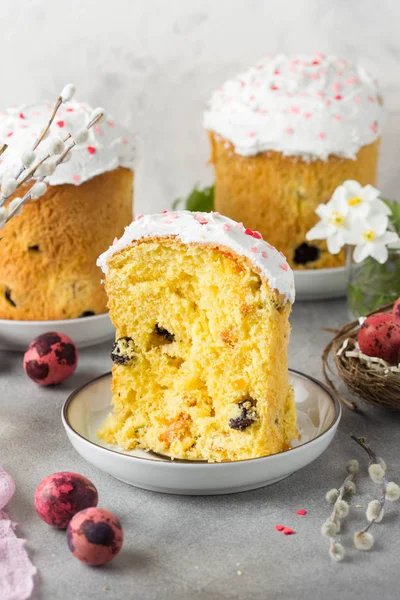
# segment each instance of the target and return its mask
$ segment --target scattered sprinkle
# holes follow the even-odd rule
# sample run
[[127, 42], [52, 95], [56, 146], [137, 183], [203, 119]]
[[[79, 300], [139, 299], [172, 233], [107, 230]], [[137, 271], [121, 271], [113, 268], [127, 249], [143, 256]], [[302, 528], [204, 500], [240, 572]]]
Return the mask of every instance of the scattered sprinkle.
[[278, 531], [283, 531], [285, 528], [285, 526], [281, 525], [275, 525], [275, 529]]
[[305, 516], [307, 514], [307, 510], [303, 509], [298, 509], [300, 510], [296, 510], [296, 514], [300, 516]]
[[65, 124], [64, 120], [60, 120], [56, 122], [56, 123], [58, 127], [62, 128], [66, 125]]
[[296, 532], [292, 529], [290, 528], [286, 528], [286, 526], [283, 530], [284, 535], [291, 535], [295, 533]]
[[96, 148], [92, 146], [88, 146], [87, 149], [88, 153], [92, 155], [94, 155], [96, 152]]

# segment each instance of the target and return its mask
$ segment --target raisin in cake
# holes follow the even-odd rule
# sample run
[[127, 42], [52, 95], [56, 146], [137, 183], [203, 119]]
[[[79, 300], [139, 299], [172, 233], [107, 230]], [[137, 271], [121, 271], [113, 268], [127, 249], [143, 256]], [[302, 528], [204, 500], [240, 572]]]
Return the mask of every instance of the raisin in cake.
[[306, 232], [316, 224], [318, 218], [315, 214], [316, 207], [330, 199], [334, 190], [346, 180], [358, 180], [362, 185], [375, 184], [383, 108], [377, 81], [362, 68], [335, 57], [317, 54], [313, 56], [266, 56], [251, 69], [226, 83], [214, 93], [204, 119], [204, 125], [209, 134], [211, 145], [211, 161], [215, 170], [215, 209], [258, 230], [274, 245], [286, 255], [290, 265], [295, 269], [333, 267], [344, 264], [344, 253], [334, 256], [328, 253], [325, 241], [311, 243], [306, 242]]
[[129, 449], [137, 447], [180, 458], [219, 461], [247, 459], [279, 452], [288, 448], [297, 433], [293, 393], [288, 381], [287, 348], [290, 329], [288, 319], [294, 297], [293, 274], [284, 256], [262, 239], [260, 234], [216, 213], [197, 213], [178, 211], [138, 217], [125, 231], [124, 236], [99, 257], [98, 264], [106, 274], [105, 282], [111, 319], [117, 330], [112, 356], [114, 363], [112, 374], [113, 410], [99, 433], [102, 439]]
[[[101, 282], [101, 272], [96, 265], [96, 260], [102, 249], [123, 233], [124, 225], [132, 220], [134, 161], [134, 136], [109, 118], [104, 122], [91, 128], [86, 142], [76, 146], [70, 154], [70, 160], [60, 165], [46, 180], [49, 184], [45, 195], [24, 205], [21, 214], [11, 219], [1, 232], [0, 255], [0, 319], [49, 320], [83, 317], [106, 312], [106, 295]], [[7, 140], [8, 147], [0, 161], [0, 182], [5, 176], [19, 172], [22, 152], [29, 149], [49, 119], [53, 108], [48, 103], [10, 109], [0, 114], [0, 139]], [[71, 132], [72, 137], [83, 129], [90, 120], [92, 109], [84, 103], [66, 102], [59, 109], [51, 131], [62, 137]], [[44, 140], [38, 149], [38, 158], [46, 154], [48, 141]], [[32, 184], [21, 187], [14, 196], [22, 197]]]

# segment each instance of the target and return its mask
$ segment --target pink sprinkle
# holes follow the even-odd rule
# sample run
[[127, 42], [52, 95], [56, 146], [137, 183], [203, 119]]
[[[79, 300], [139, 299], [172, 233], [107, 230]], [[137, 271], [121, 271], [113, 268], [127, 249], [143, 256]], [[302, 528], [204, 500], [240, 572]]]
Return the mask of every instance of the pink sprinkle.
[[311, 75], [311, 79], [316, 80], [320, 78], [320, 74], [317, 72], [316, 73], [312, 73]]
[[318, 93], [317, 91], [317, 96], [321, 98], [325, 97], [324, 96], [324, 93], [320, 91]]
[[116, 236], [113, 241], [112, 245], [114, 245], [118, 242], [118, 238]]
[[296, 510], [296, 514], [300, 516], [305, 516], [307, 513], [307, 511], [303, 509], [299, 509], [301, 510]]
[[319, 136], [321, 139], [326, 139], [327, 135], [326, 137], [326, 132], [321, 132], [320, 131]]
[[100, 136], [102, 135], [102, 130], [100, 126], [96, 124], [94, 127], [94, 130], [97, 135]]
[[290, 135], [292, 135], [294, 133], [294, 129], [289, 127], [290, 128], [286, 128], [285, 130], [285, 134], [286, 133]]
[[341, 121], [342, 119], [342, 115], [337, 114], [337, 115], [334, 116], [334, 117], [336, 120]]
[[342, 86], [339, 82], [335, 82], [332, 86], [333, 90], [338, 91], [340, 90]]
[[287, 263], [282, 263], [280, 266], [281, 269], [285, 271], [288, 271], [289, 268]]
[[259, 232], [255, 230], [253, 232], [253, 237], [257, 239], [263, 239], [262, 234]]
[[178, 215], [176, 213], [172, 212], [170, 214], [169, 212], [169, 217], [174, 220], [178, 219]]
[[107, 121], [107, 125], [110, 127], [115, 127], [115, 123], [112, 121]]
[[137, 215], [135, 220], [137, 221], [143, 218], [145, 216], [143, 215], [145, 214], [141, 213]]
[[326, 99], [325, 103], [327, 106], [331, 105], [331, 100], [330, 99]]
[[96, 152], [96, 148], [92, 146], [87, 146], [87, 150], [90, 155], [94, 155]]
[[286, 526], [283, 530], [284, 535], [291, 535], [295, 533], [296, 532], [292, 529], [290, 528], [286, 528]]
[[374, 122], [371, 126], [370, 124], [370, 128], [375, 134], [377, 131], [377, 123], [375, 120]]
[[196, 213], [195, 218], [201, 225], [207, 225], [208, 223], [208, 222], [201, 214], [197, 214]]
[[8, 134], [7, 132], [7, 137], [11, 137], [13, 134], [13, 132], [9, 132]]
[[80, 175], [78, 174], [74, 174], [73, 176], [72, 174], [72, 179], [75, 183], [79, 183], [81, 179]]
[[57, 126], [61, 128], [63, 128], [65, 126], [65, 122], [62, 120], [60, 120], [56, 122]]
[[294, 114], [299, 114], [300, 112], [300, 111], [299, 107], [296, 106], [292, 106], [290, 109], [290, 111]]
[[338, 95], [335, 95], [335, 100], [342, 100], [342, 96], [340, 94], [336, 94]]
[[168, 212], [168, 210], [164, 210], [159, 213], [161, 214], [167, 214]]
[[275, 250], [274, 246], [272, 246], [269, 242], [265, 242], [267, 245], [271, 250]]
[[254, 101], [255, 100], [255, 96], [253, 95], [252, 94], [249, 98], [250, 101]]
[[261, 253], [263, 258], [267, 259], [268, 258], [268, 254], [264, 251], [262, 251], [262, 253]]
[[262, 109], [258, 110], [259, 114], [263, 114], [261, 115], [267, 114], [268, 111], [265, 109]]
[[280, 89], [279, 88], [279, 87], [275, 85], [272, 85], [271, 88], [271, 90], [275, 91]]
[[74, 110], [75, 109], [70, 107], [65, 110], [68, 112], [73, 112]]
[[274, 72], [274, 75], [280, 75], [280, 72], [277, 68]]
[[360, 104], [361, 100], [362, 99], [358, 96], [356, 96], [355, 98], [354, 96], [354, 101], [358, 104]]
[[26, 118], [24, 114], [21, 112], [20, 114], [19, 112], [19, 116], [21, 119], [25, 119]]
[[169, 219], [164, 219], [163, 222], [165, 224], [171, 224], [173, 221]]
[[261, 70], [263, 69], [263, 65], [262, 64], [258, 64], [257, 66], [256, 64], [256, 69]]
[[286, 528], [282, 525], [275, 525], [275, 529], [278, 531], [282, 531]]
[[123, 144], [128, 144], [128, 141], [126, 137], [122, 137], [121, 140]]
[[337, 76], [343, 76], [343, 71], [338, 70], [337, 73], [336, 71]]
[[312, 113], [310, 112], [305, 112], [304, 115], [304, 117], [308, 119], [312, 117]]
[[312, 63], [314, 65], [319, 65], [320, 63], [321, 62], [317, 60], [313, 60]]
[[248, 133], [249, 137], [254, 137], [256, 136], [256, 132], [252, 131]]
[[250, 251], [254, 253], [258, 253], [259, 251], [257, 247], [255, 246], [254, 246], [250, 248]]
[[368, 98], [371, 103], [374, 103], [375, 102], [375, 98], [371, 96], [368, 97]]
[[351, 85], [359, 83], [359, 79], [356, 77], [351, 77], [346, 80], [346, 84]]
[[235, 227], [243, 231], [245, 231], [245, 228], [242, 222], [238, 223], [237, 224], [236, 222]]
[[225, 223], [223, 226], [224, 231], [228, 231], [227, 232], [231, 230], [231, 226], [229, 224]]

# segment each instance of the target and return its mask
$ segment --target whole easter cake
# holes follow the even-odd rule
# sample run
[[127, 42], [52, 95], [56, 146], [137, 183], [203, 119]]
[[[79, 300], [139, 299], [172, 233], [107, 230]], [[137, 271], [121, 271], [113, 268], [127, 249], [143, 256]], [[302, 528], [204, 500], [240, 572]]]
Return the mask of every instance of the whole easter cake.
[[[0, 254], [0, 318], [26, 320], [68, 319], [106, 312], [106, 295], [101, 284], [101, 272], [96, 265], [97, 257], [104, 247], [123, 232], [124, 225], [132, 219], [134, 150], [134, 136], [117, 125], [109, 118], [91, 128], [84, 140], [75, 147], [68, 162], [60, 164], [55, 171], [46, 178], [47, 192], [40, 198], [24, 205], [20, 215], [13, 217], [1, 231]], [[10, 109], [0, 114], [0, 139], [6, 140], [8, 147], [0, 160], [0, 182], [10, 175], [15, 177], [21, 165], [21, 154], [29, 149], [52, 115], [52, 104], [41, 104]], [[66, 102], [59, 107], [52, 129], [60, 138], [70, 133], [73, 139], [80, 134], [90, 119], [93, 110], [84, 103]], [[47, 154], [50, 137], [41, 143], [38, 158]], [[24, 184], [10, 199], [24, 194], [30, 186]]]
[[335, 256], [328, 253], [325, 242], [306, 243], [306, 232], [318, 221], [314, 211], [318, 205], [328, 201], [336, 187], [346, 180], [356, 180], [363, 185], [375, 184], [383, 108], [377, 82], [362, 68], [335, 57], [318, 54], [314, 56], [267, 56], [245, 73], [227, 82], [213, 94], [209, 107], [204, 117], [204, 125], [209, 134], [211, 145], [211, 161], [215, 170], [215, 209], [258, 230], [273, 244], [287, 256], [289, 264], [294, 268], [311, 268], [334, 267], [344, 263], [343, 253]]
[[288, 319], [294, 297], [293, 274], [284, 256], [263, 240], [260, 234], [216, 213], [166, 212], [160, 214], [140, 216], [126, 229], [123, 237], [99, 257], [98, 264], [104, 271], [110, 317], [117, 330], [112, 356], [114, 363], [112, 374], [113, 410], [99, 433], [102, 439], [129, 449], [138, 447], [173, 457], [214, 461], [239, 460], [273, 454], [287, 449], [297, 434], [293, 393], [288, 380], [287, 351], [290, 328]]

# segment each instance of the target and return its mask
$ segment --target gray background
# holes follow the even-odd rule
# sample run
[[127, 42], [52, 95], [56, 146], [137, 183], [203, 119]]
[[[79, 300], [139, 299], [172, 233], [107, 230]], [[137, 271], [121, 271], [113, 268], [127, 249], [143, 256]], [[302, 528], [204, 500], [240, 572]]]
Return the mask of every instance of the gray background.
[[[399, 504], [390, 503], [384, 521], [375, 527], [376, 546], [369, 554], [352, 549], [351, 534], [365, 523], [364, 507], [380, 490], [365, 475], [366, 457], [348, 436], [352, 432], [367, 436], [376, 450], [388, 463], [390, 476], [400, 482], [400, 415], [369, 408], [361, 417], [345, 409], [338, 433], [329, 449], [313, 464], [279, 483], [256, 491], [227, 496], [201, 497], [167, 496], [130, 487], [91, 467], [70, 446], [61, 424], [60, 412], [63, 401], [75, 387], [110, 368], [109, 352], [111, 343], [82, 351], [77, 373], [57, 388], [42, 389], [27, 379], [23, 372], [21, 355], [0, 353], [0, 462], [16, 479], [17, 491], [9, 506], [11, 517], [20, 523], [19, 534], [26, 537], [29, 554], [38, 570], [36, 597], [48, 600], [94, 599], [189, 600], [349, 599], [359, 595], [365, 600], [399, 598]], [[33, 506], [34, 489], [43, 477], [61, 470], [77, 471], [89, 477], [98, 488], [101, 506], [116, 513], [124, 526], [125, 544], [119, 556], [110, 565], [100, 568], [90, 568], [78, 562], [66, 548], [65, 533], [51, 529], [36, 516]], [[345, 302], [340, 300], [315, 303], [298, 303], [294, 306], [289, 366], [321, 378], [320, 353], [330, 336], [321, 327], [338, 327], [347, 321]], [[326, 490], [339, 485], [344, 478], [346, 460], [357, 457], [364, 466], [354, 503], [363, 504], [363, 509], [352, 508], [341, 537], [348, 553], [346, 561], [335, 565], [328, 555], [328, 541], [319, 534], [320, 527], [330, 511], [324, 500]], [[275, 532], [275, 524], [284, 524], [297, 530], [292, 537]], [[306, 517], [298, 517], [294, 512], [303, 507], [309, 512]]]

